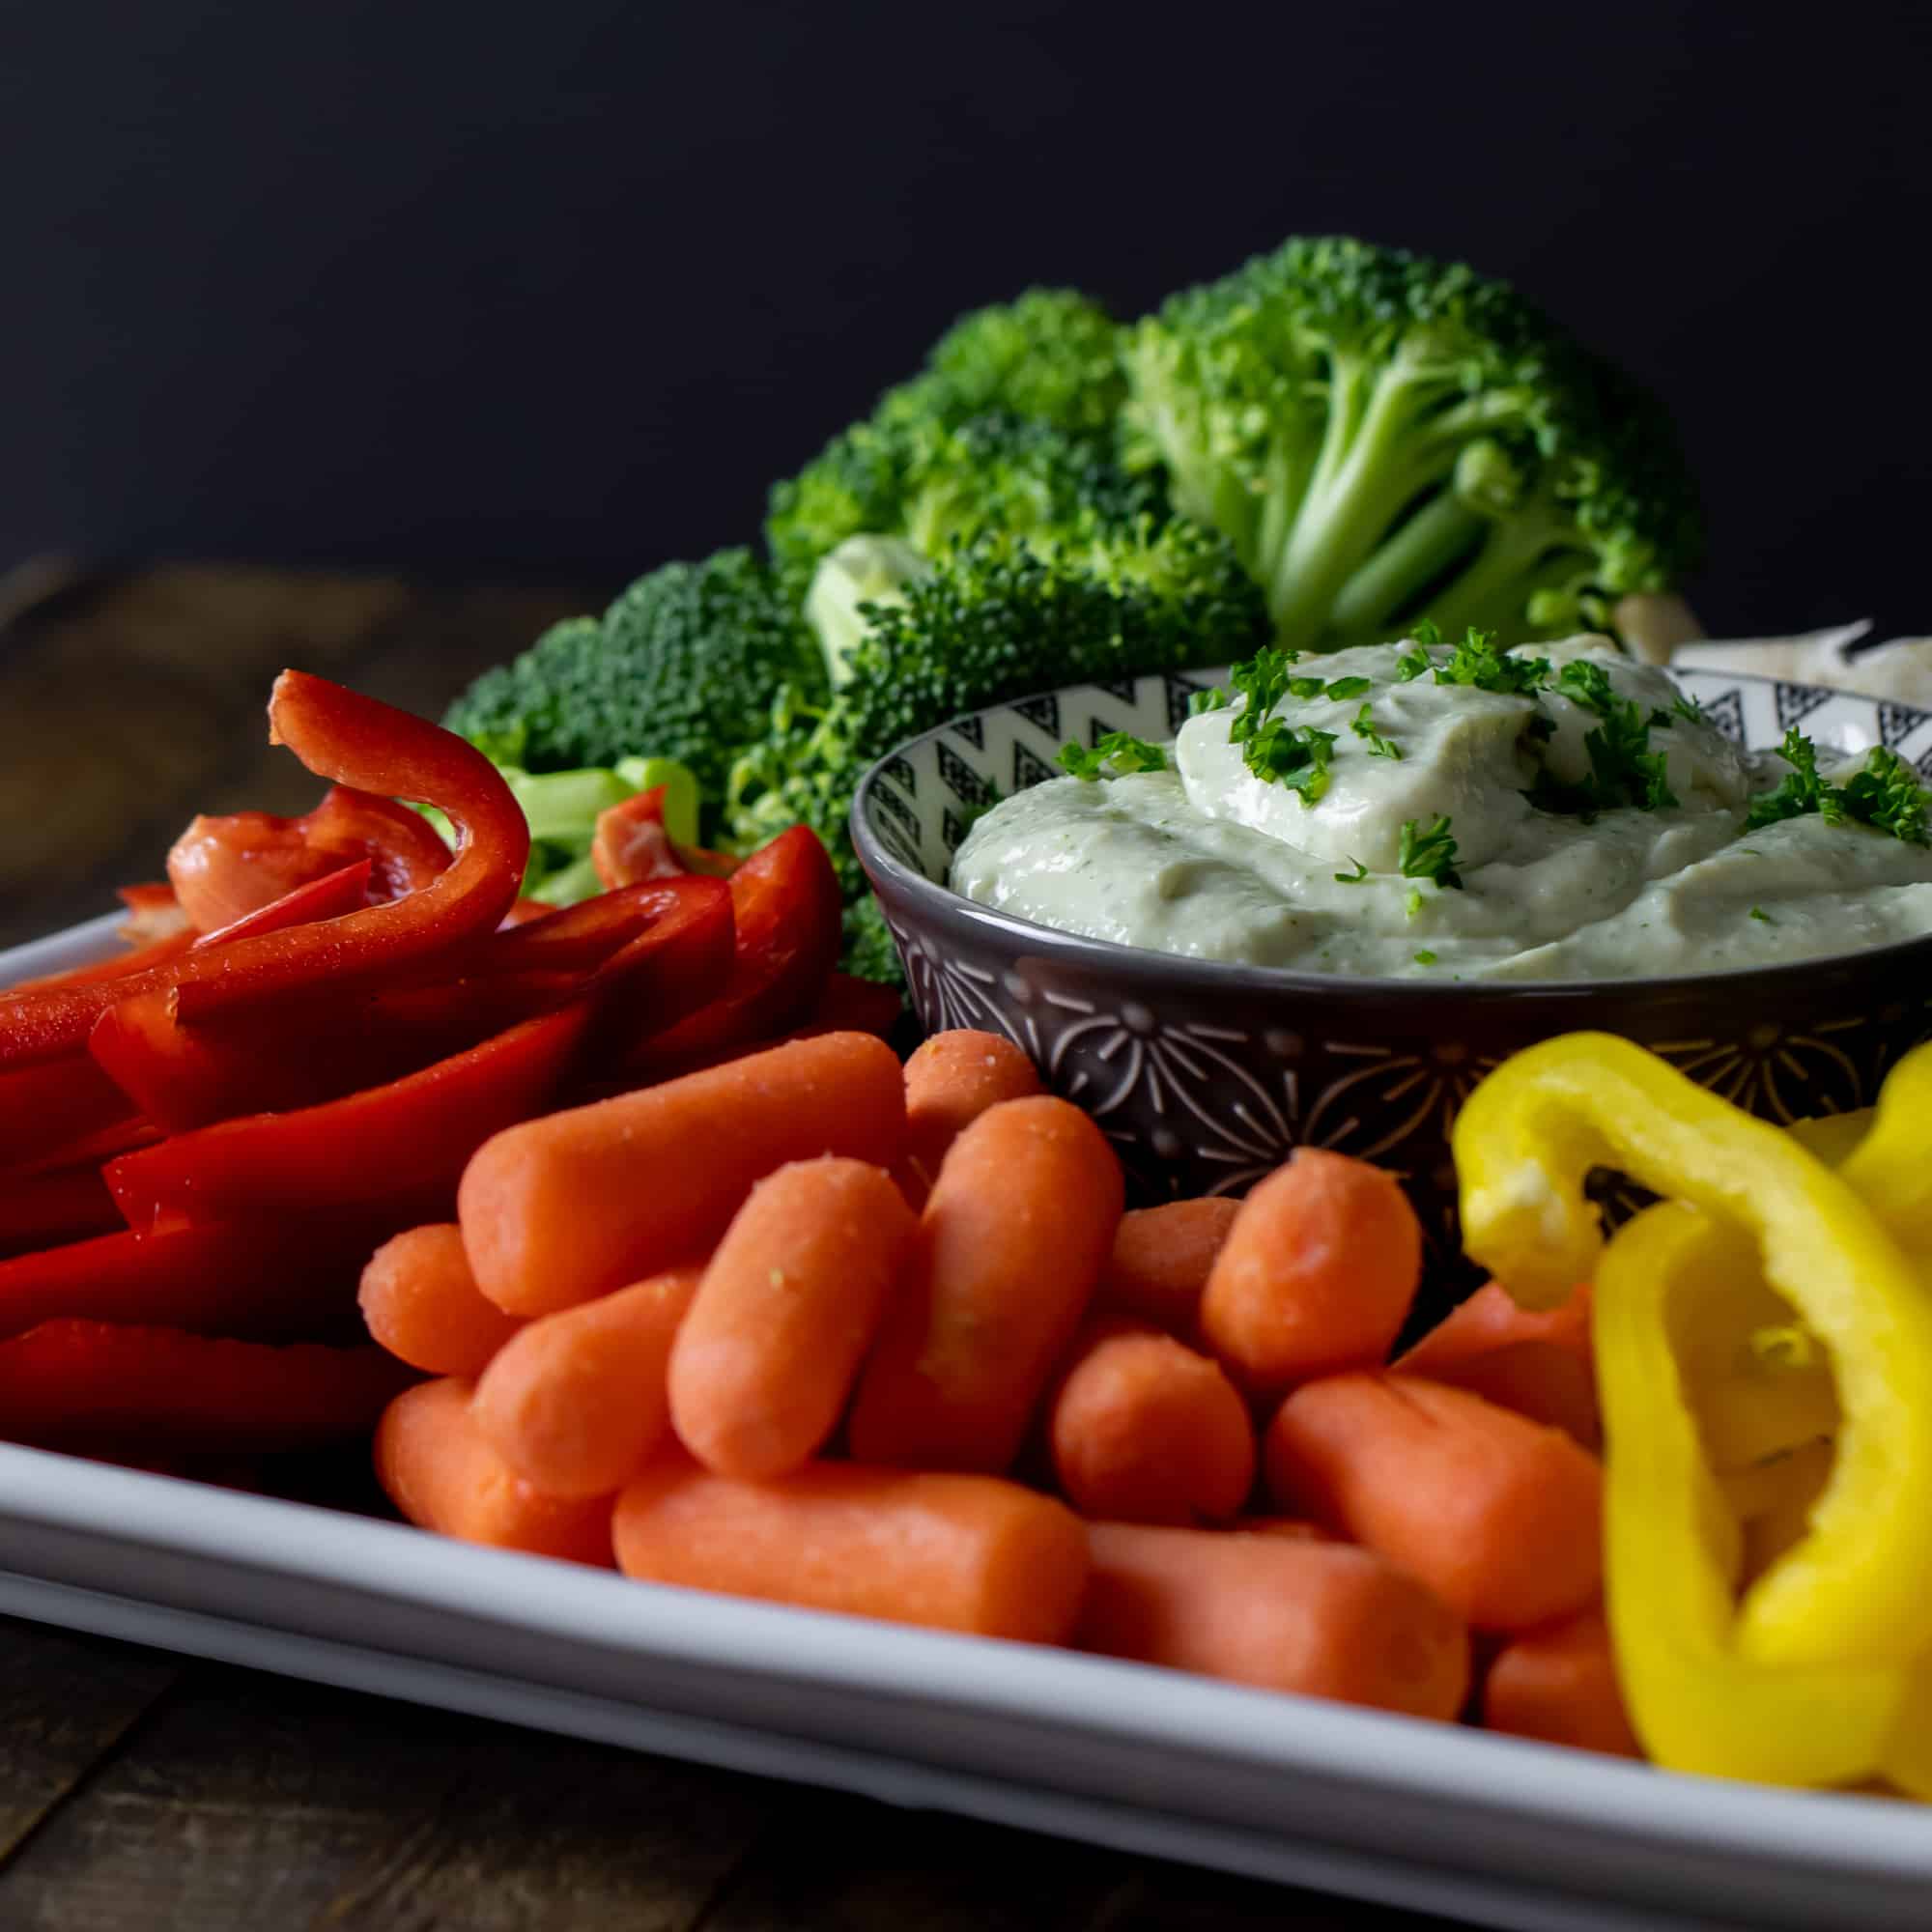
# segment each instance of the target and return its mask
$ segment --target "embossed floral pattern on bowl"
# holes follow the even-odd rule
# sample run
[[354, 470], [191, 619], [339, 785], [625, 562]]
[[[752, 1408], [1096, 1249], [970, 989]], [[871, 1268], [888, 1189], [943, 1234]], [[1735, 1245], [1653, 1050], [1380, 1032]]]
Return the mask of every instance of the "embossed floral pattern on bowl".
[[[1704, 1086], [1762, 1117], [1780, 1122], [1868, 1105], [1892, 1063], [1932, 1033], [1932, 937], [1833, 958], [1698, 978], [1501, 984], [1358, 980], [1226, 966], [1076, 938], [968, 901], [945, 884], [952, 857], [979, 808], [1054, 775], [1058, 746], [1118, 729], [1158, 739], [1177, 729], [1202, 674], [1074, 687], [974, 713], [909, 742], [872, 768], [854, 804], [854, 841], [903, 955], [915, 1009], [928, 1030], [967, 1026], [1009, 1035], [1031, 1054], [1051, 1088], [1087, 1107], [1114, 1141], [1142, 1198], [1242, 1191], [1302, 1144], [1372, 1158], [1403, 1177], [1436, 1241], [1455, 1242], [1455, 1197], [1447, 1136], [1460, 1105], [1484, 1073], [1512, 1052], [1554, 1034], [1588, 1029], [1621, 1034], [1660, 1053]], [[1932, 776], [1932, 713], [1822, 688], [1689, 671], [1679, 680], [1726, 733], [1752, 747], [1774, 747], [1791, 724], [1852, 753], [1884, 743]]]

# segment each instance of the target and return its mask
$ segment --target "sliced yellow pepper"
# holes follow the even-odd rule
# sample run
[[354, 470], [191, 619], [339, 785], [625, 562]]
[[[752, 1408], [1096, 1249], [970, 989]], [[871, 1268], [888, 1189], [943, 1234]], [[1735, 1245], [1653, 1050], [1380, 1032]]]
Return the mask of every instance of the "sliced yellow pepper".
[[1917, 1048], [1894, 1066], [1884, 1083], [1870, 1128], [1843, 1157], [1836, 1168], [1840, 1179], [1867, 1202], [1893, 1238], [1923, 1264], [1932, 1266], [1932, 1043]]
[[[1729, 1647], [1746, 1665], [1828, 1667], [1906, 1662], [1932, 1645], [1932, 1292], [1857, 1192], [1790, 1136], [1714, 1096], [1643, 1049], [1610, 1035], [1574, 1034], [1518, 1053], [1476, 1088], [1453, 1130], [1466, 1248], [1525, 1306], [1554, 1306], [1577, 1280], [1595, 1278], [1604, 1241], [1583, 1183], [1593, 1167], [1606, 1166], [1754, 1239], [1764, 1277], [1831, 1354], [1841, 1415], [1833, 1468], [1804, 1537], [1751, 1585], [1736, 1612]], [[1628, 1408], [1623, 1439], [1610, 1430], [1611, 1461], [1639, 1451], [1644, 1432]], [[1717, 1492], [1700, 1450], [1693, 1459], [1707, 1496]], [[1886, 1134], [1885, 1104], [1868, 1141]]]
[[1611, 1240], [1597, 1270], [1593, 1325], [1600, 1397], [1610, 1453], [1605, 1485], [1606, 1603], [1622, 1690], [1636, 1732], [1652, 1759], [1669, 1769], [1793, 1785], [1838, 1784], [1866, 1776], [1881, 1763], [1908, 1695], [1908, 1672], [1897, 1663], [1815, 1663], [1771, 1667], [1744, 1656], [1734, 1642], [1734, 1583], [1745, 1559], [1739, 1523], [1705, 1457], [1678, 1347], [1685, 1315], [1752, 1271], [1739, 1236], [1686, 1206], [1669, 1202], [1641, 1213]]

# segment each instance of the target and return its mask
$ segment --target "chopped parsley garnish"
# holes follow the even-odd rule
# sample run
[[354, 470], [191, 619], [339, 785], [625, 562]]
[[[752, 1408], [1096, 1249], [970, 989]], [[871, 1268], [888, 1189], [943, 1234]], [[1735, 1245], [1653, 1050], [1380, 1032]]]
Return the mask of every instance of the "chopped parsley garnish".
[[1424, 900], [1420, 887], [1410, 889], [1406, 898], [1406, 918], [1412, 920], [1420, 914], [1423, 908]]
[[1090, 752], [1071, 741], [1063, 746], [1057, 761], [1070, 776], [1085, 781], [1166, 769], [1166, 759], [1161, 747], [1124, 732], [1117, 731], [1102, 735]]
[[1244, 744], [1244, 763], [1264, 781], [1281, 783], [1312, 805], [1328, 789], [1335, 734], [1315, 728], [1295, 726], [1279, 718], [1272, 718]]
[[1755, 905], [1749, 908], [1748, 916], [1751, 920], [1768, 923], [1774, 923], [1762, 908]]
[[1585, 734], [1584, 747], [1590, 765], [1590, 775], [1580, 782], [1563, 780], [1544, 769], [1525, 797], [1539, 810], [1590, 817], [1601, 811], [1627, 806], [1648, 810], [1676, 807], [1679, 802], [1668, 787], [1665, 754], [1650, 751], [1650, 730], [1662, 712], [1645, 719], [1635, 701], [1619, 698], [1603, 666], [1586, 659], [1566, 664], [1556, 677], [1554, 690], [1601, 721]]
[[1448, 662], [1435, 668], [1435, 681], [1439, 684], [1461, 685], [1507, 695], [1525, 695], [1546, 687], [1551, 667], [1547, 659], [1511, 657], [1496, 648], [1495, 634], [1470, 629], [1462, 642], [1456, 645]]
[[1370, 755], [1401, 760], [1403, 753], [1395, 741], [1378, 732], [1374, 725], [1372, 702], [1364, 700], [1350, 725], [1351, 732], [1366, 741]]
[[1437, 962], [1437, 955], [1435, 952], [1427, 950], [1417, 951], [1413, 956], [1415, 963], [1426, 966], [1432, 966]]
[[1361, 696], [1372, 689], [1374, 680], [1365, 676], [1350, 676], [1330, 681], [1325, 689], [1325, 695], [1329, 699], [1344, 700]]
[[1787, 730], [1778, 753], [1792, 769], [1774, 791], [1755, 797], [1748, 810], [1746, 826], [1753, 831], [1782, 820], [1816, 812], [1830, 825], [1861, 824], [1916, 846], [1932, 843], [1926, 821], [1932, 793], [1918, 782], [1916, 773], [1895, 752], [1882, 746], [1869, 751], [1864, 765], [1841, 784], [1834, 784], [1819, 774], [1817, 747], [1794, 726]]
[[1457, 842], [1451, 835], [1449, 818], [1438, 816], [1427, 829], [1420, 829], [1418, 820], [1406, 820], [1400, 832], [1399, 869], [1405, 877], [1429, 879], [1439, 889], [1463, 889], [1463, 881], [1456, 869]]
[[1711, 722], [1698, 699], [1681, 695], [1673, 701], [1672, 710], [1676, 717], [1688, 723], [1708, 726]]
[[1194, 691], [1189, 696], [1187, 709], [1190, 716], [1198, 716], [1206, 712], [1226, 707], [1231, 703], [1231, 696], [1227, 688], [1216, 686]]
[[1399, 681], [1409, 682], [1421, 677], [1431, 669], [1432, 662], [1425, 649], [1418, 648], [1397, 660], [1396, 674]]
[[1847, 816], [1904, 842], [1922, 846], [1929, 843], [1926, 819], [1932, 794], [1918, 783], [1915, 772], [1891, 749], [1876, 748], [1869, 753], [1864, 767], [1850, 778], [1838, 791]]
[[1246, 700], [1243, 710], [1230, 723], [1230, 742], [1246, 743], [1257, 735], [1289, 688], [1291, 667], [1297, 655], [1267, 646], [1246, 661], [1230, 668], [1230, 683]]
[[1365, 882], [1372, 876], [1363, 863], [1357, 859], [1350, 859], [1354, 869], [1350, 872], [1337, 872], [1332, 875], [1337, 883], [1354, 885]]

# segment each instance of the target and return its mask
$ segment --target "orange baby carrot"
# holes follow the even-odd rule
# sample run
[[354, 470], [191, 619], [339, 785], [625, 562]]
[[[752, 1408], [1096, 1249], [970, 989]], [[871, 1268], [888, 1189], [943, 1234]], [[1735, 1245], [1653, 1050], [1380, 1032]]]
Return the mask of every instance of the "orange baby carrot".
[[1360, 1160], [1303, 1147], [1245, 1199], [1209, 1273], [1201, 1307], [1202, 1329], [1209, 1347], [1239, 1382], [1255, 1392], [1275, 1392], [1304, 1378], [1383, 1361], [1404, 1321], [1420, 1280], [1422, 1250], [1418, 1219], [1393, 1177]]
[[534, 1320], [493, 1360], [478, 1381], [472, 1409], [484, 1435], [518, 1475], [546, 1493], [563, 1496], [607, 1496], [622, 1486], [665, 1441], [670, 1429], [666, 1372], [675, 1336], [696, 1293], [701, 1269], [693, 1265], [668, 1270], [589, 1303]]
[[1232, 1517], [1243, 1505], [1253, 1485], [1257, 1458], [1254, 1432], [1245, 1405], [1216, 1364], [1156, 1330], [1111, 1321], [1090, 1321], [1051, 1405], [1048, 1435], [1059, 1486], [1082, 1514], [1120, 1520], [1185, 1525]]
[[1087, 1541], [1077, 1518], [1055, 1500], [998, 1478], [890, 1470], [838, 1463], [817, 1463], [774, 1483], [717, 1477], [673, 1450], [628, 1484], [615, 1506], [614, 1538], [620, 1569], [633, 1577], [893, 1621], [1046, 1643], [1064, 1642], [1073, 1627], [1088, 1574]]
[[461, 1378], [447, 1378], [414, 1386], [391, 1402], [376, 1430], [373, 1458], [378, 1481], [401, 1514], [412, 1522], [457, 1539], [607, 1567], [611, 1566], [610, 1498], [565, 1499], [544, 1494], [517, 1476], [490, 1444], [470, 1413], [471, 1383]]
[[1096, 1298], [1101, 1307], [1146, 1321], [1185, 1341], [1198, 1335], [1201, 1302], [1210, 1273], [1242, 1204], [1229, 1197], [1211, 1196], [1173, 1202], [1129, 1211], [1122, 1219]]
[[889, 1311], [879, 1343], [861, 1378], [849, 1432], [853, 1455], [862, 1462], [999, 1473], [1012, 1463], [1054, 1365], [1069, 1343], [1105, 1262], [1122, 1210], [1123, 1183], [1118, 1159], [1092, 1119], [1065, 1100], [1040, 1096], [1005, 1101], [980, 1116], [952, 1144], [923, 1215], [905, 1283]]
[[657, 1086], [523, 1123], [493, 1137], [470, 1159], [459, 1190], [459, 1217], [477, 1284], [499, 1307], [521, 1315], [548, 1313], [592, 1298], [713, 1246], [755, 1180], [786, 1162], [834, 1151], [888, 1167], [898, 1157], [904, 1135], [904, 1092], [900, 1065], [889, 1047], [872, 1036], [846, 1033], [803, 1039]]
[[456, 1224], [430, 1224], [399, 1234], [379, 1247], [362, 1271], [358, 1299], [370, 1335], [393, 1355], [431, 1374], [475, 1378], [523, 1324], [481, 1295], [469, 1267]]
[[671, 1351], [668, 1375], [670, 1410], [678, 1437], [695, 1456], [715, 1473], [756, 1480], [786, 1474], [807, 1463], [832, 1435], [902, 1267], [918, 1223], [887, 1172], [851, 1159], [826, 1157], [785, 1166], [756, 1184], [720, 1241]]
[[1498, 1406], [1564, 1430], [1591, 1450], [1602, 1440], [1590, 1339], [1591, 1290], [1579, 1285], [1560, 1307], [1542, 1312], [1521, 1309], [1499, 1284], [1492, 1282], [1480, 1288], [1393, 1363], [1394, 1371], [1470, 1390]]
[[1469, 1675], [1469, 1640], [1463, 1621], [1419, 1583], [1371, 1551], [1342, 1544], [1176, 1528], [1096, 1522], [1088, 1529], [1094, 1568], [1075, 1640], [1086, 1649], [1264, 1687], [1443, 1719], [1453, 1719], [1463, 1705]]
[[1267, 1481], [1278, 1506], [1329, 1524], [1406, 1569], [1477, 1627], [1518, 1631], [1576, 1611], [1592, 1602], [1601, 1588], [1601, 1468], [1572, 1437], [1459, 1390], [1409, 1378], [1356, 1373], [1311, 1382], [1287, 1397], [1266, 1435]]
[[910, 1200], [921, 1206], [936, 1179], [949, 1147], [964, 1128], [998, 1102], [1038, 1094], [1042, 1088], [1033, 1062], [1013, 1041], [1004, 1036], [957, 1028], [929, 1037], [909, 1056], [904, 1068], [907, 1107], [907, 1140], [900, 1179]]
[[1491, 1730], [1630, 1757], [1645, 1755], [1629, 1720], [1618, 1684], [1609, 1635], [1601, 1609], [1592, 1609], [1517, 1636], [1492, 1661], [1483, 1684], [1481, 1722]]

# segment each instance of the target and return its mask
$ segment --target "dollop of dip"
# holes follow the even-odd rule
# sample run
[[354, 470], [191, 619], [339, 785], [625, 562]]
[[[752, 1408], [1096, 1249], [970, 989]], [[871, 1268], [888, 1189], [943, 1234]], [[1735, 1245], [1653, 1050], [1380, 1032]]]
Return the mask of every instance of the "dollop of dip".
[[[1932, 857], [1914, 774], [1882, 752], [1852, 760], [1820, 751], [1815, 774], [1779, 753], [1746, 753], [1706, 721], [1663, 670], [1629, 660], [1605, 638], [1506, 650], [1406, 641], [1288, 663], [1270, 652], [1274, 683], [1246, 666], [1242, 691], [1189, 718], [1151, 770], [1155, 748], [1138, 746], [1092, 778], [1054, 779], [1004, 800], [976, 823], [954, 856], [952, 886], [971, 899], [1073, 934], [1196, 958], [1346, 976], [1555, 980], [1709, 973], [1843, 952], [1932, 931]], [[1269, 701], [1250, 730], [1252, 692]]]

